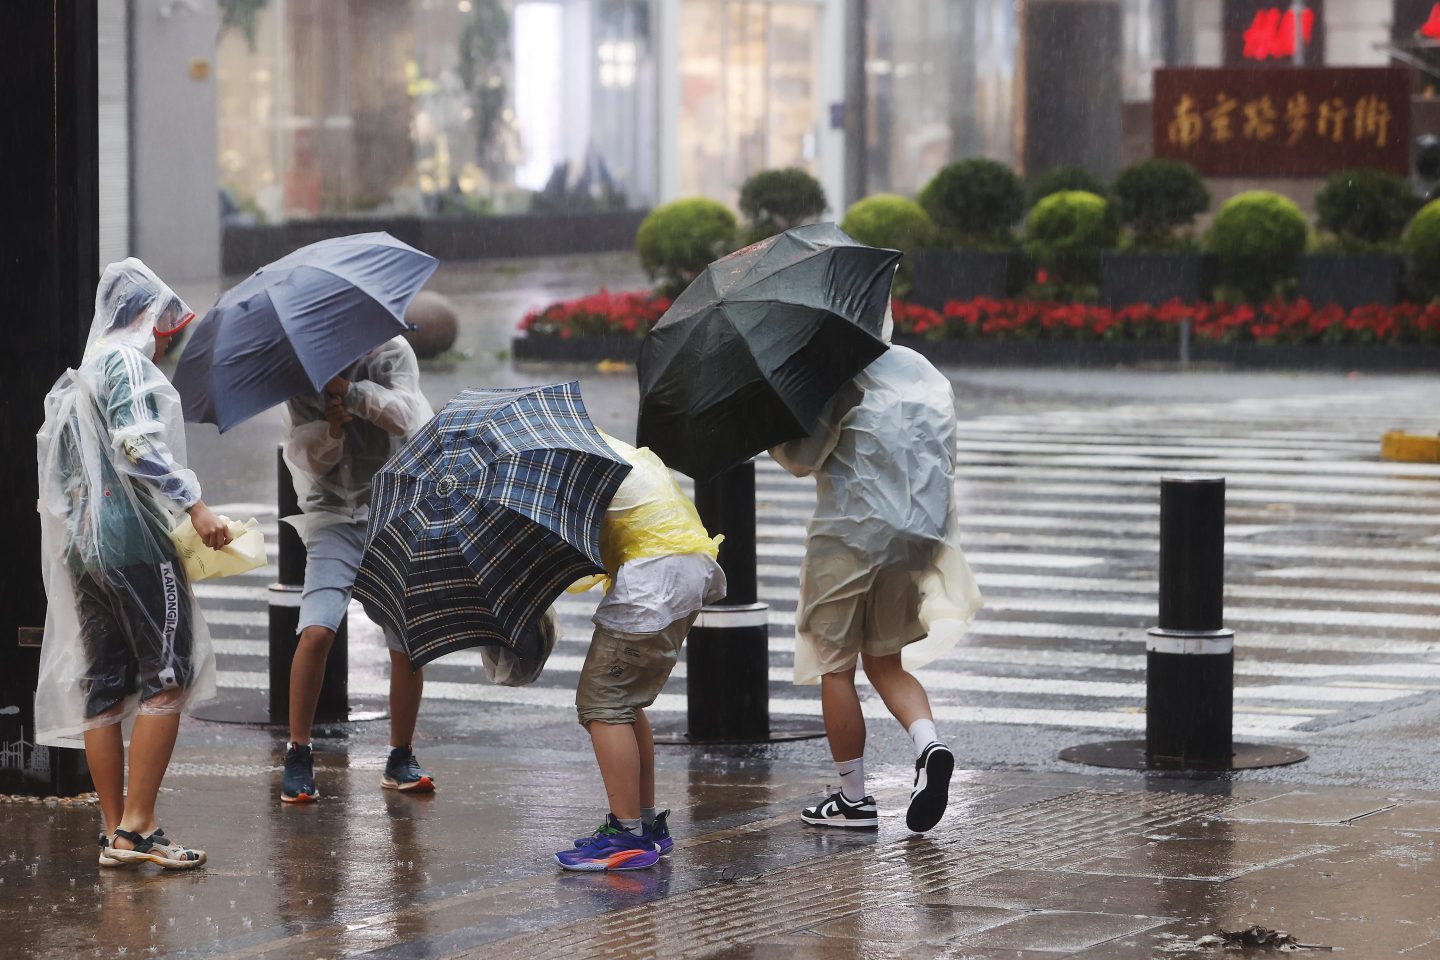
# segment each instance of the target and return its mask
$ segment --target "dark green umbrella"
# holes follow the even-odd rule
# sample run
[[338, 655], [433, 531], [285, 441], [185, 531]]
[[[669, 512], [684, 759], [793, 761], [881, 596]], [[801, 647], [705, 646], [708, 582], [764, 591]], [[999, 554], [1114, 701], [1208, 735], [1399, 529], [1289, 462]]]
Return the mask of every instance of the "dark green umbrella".
[[777, 444], [809, 434], [829, 398], [887, 348], [880, 336], [899, 252], [859, 244], [831, 222], [793, 228], [714, 262], [679, 297], [646, 338], [639, 357], [640, 404], [638, 443], [654, 450], [669, 465], [697, 479], [709, 478]]

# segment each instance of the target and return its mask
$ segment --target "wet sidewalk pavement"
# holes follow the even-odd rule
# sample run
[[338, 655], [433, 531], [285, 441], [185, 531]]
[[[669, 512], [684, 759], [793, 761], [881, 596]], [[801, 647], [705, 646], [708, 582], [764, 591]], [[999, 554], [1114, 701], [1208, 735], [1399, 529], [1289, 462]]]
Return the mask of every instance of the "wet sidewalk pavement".
[[657, 778], [661, 803], [674, 809], [675, 852], [652, 871], [596, 875], [559, 872], [548, 855], [598, 820], [602, 793], [578, 730], [520, 710], [508, 732], [422, 744], [419, 755], [442, 786], [433, 797], [403, 797], [378, 788], [385, 724], [357, 725], [352, 740], [321, 743], [320, 804], [296, 808], [278, 803], [277, 737], [255, 729], [194, 722], [184, 738], [162, 800], [162, 820], [171, 834], [209, 849], [211, 862], [195, 873], [167, 875], [151, 868], [101, 870], [94, 862], [95, 810], [87, 806], [4, 805], [9, 850], [0, 849], [1, 916], [9, 932], [0, 956], [188, 957], [474, 957], [977, 958], [1230, 956], [1200, 938], [1257, 924], [1360, 958], [1440, 957], [1440, 794], [1095, 775], [957, 771], [949, 813], [934, 833], [916, 838], [902, 826], [910, 774], [899, 763], [880, 767], [870, 782], [883, 812], [879, 834], [806, 828], [796, 814], [826, 786], [822, 763], [780, 759], [768, 748], [661, 748]]

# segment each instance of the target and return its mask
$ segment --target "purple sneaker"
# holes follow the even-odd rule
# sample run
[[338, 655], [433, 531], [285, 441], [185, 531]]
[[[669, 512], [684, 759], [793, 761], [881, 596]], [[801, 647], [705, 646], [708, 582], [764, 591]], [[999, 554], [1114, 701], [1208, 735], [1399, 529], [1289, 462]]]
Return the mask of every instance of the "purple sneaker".
[[[674, 841], [668, 829], [668, 809], [657, 814], [648, 833], [660, 856], [668, 856], [673, 849]], [[616, 832], [617, 828], [612, 827], [608, 819], [603, 823], [590, 835], [575, 839], [574, 845], [577, 849], [587, 847]]]
[[660, 855], [650, 835], [634, 835], [623, 828], [612, 814], [607, 819], [606, 830], [596, 832], [586, 845], [555, 853], [555, 861], [565, 870], [587, 872], [634, 870], [652, 868], [659, 861]]

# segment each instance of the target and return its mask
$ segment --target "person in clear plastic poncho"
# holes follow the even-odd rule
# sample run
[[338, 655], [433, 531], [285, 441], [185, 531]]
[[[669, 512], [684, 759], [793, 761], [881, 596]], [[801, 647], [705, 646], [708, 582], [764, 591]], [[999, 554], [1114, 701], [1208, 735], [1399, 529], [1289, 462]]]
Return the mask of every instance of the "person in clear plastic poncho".
[[[287, 402], [283, 411], [286, 433], [284, 455], [293, 477], [303, 514], [286, 519], [302, 534], [308, 553], [298, 626], [299, 640], [292, 662], [289, 718], [292, 739], [287, 749], [281, 799], [286, 802], [309, 802], [319, 798], [313, 775], [312, 727], [330, 647], [349, 602], [363, 554], [373, 476], [397, 448], [432, 417], [433, 411], [420, 390], [418, 360], [409, 344], [398, 336], [377, 347], [325, 385], [323, 393], [298, 395]], [[435, 782], [417, 763], [411, 745], [423, 688], [422, 671], [412, 670], [401, 639], [385, 631], [391, 658], [390, 700], [392, 749], [381, 784], [405, 792], [430, 792]]]
[[817, 478], [817, 506], [808, 527], [796, 618], [795, 683], [820, 683], [826, 727], [842, 790], [801, 814], [804, 821], [821, 826], [874, 826], [878, 822], [874, 800], [865, 793], [863, 766], [865, 724], [855, 686], [856, 661], [863, 658], [866, 677], [915, 742], [917, 775], [906, 824], [918, 833], [932, 828], [944, 812], [953, 757], [938, 739], [925, 689], [909, 671], [945, 654], [964, 634], [983, 601], [960, 548], [954, 505], [955, 421], [951, 383], [917, 352], [893, 345], [831, 400], [814, 435], [773, 448], [770, 454], [792, 474]]
[[600, 580], [606, 589], [593, 618], [595, 629], [576, 687], [577, 718], [589, 733], [610, 806], [606, 821], [593, 835], [557, 852], [556, 859], [563, 869], [587, 871], [650, 868], [672, 845], [665, 814], [656, 812], [653, 733], [644, 708], [654, 702], [677, 662], [679, 651], [702, 606], [723, 599], [727, 584], [717, 560], [719, 540], [708, 535], [691, 500], [685, 495], [664, 463], [650, 449], [636, 448], [602, 433], [608, 445], [632, 466], [609, 505], [601, 522], [601, 555], [608, 576], [585, 580], [571, 587], [572, 592], [584, 591]]
[[[106, 267], [97, 291], [94, 318], [81, 365], [64, 373], [46, 397], [44, 425], [37, 436], [43, 565], [48, 607], [35, 706], [37, 743], [72, 746], [82, 737], [106, 826], [99, 862], [107, 867], [143, 860], [174, 868], [200, 865], [205, 855], [166, 839], [155, 823], [155, 802], [177, 734], [180, 712], [214, 694], [214, 663], [206, 628], [169, 534], [187, 511], [205, 543], [218, 548], [230, 540], [225, 526], [203, 502], [197, 476], [184, 466], [184, 431], [179, 396], [156, 365], [195, 318], [189, 307], [141, 262], [132, 258]], [[122, 723], [131, 720], [128, 793]]]

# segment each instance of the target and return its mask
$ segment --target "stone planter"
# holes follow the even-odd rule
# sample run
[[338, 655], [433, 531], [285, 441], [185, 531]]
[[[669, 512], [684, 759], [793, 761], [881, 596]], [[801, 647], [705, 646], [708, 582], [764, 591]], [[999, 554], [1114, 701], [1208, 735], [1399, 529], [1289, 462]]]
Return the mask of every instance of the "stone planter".
[[1106, 252], [1102, 260], [1101, 303], [1115, 310], [1135, 304], [1162, 304], [1176, 299], [1188, 304], [1208, 299], [1215, 279], [1216, 265], [1213, 257], [1197, 253], [1133, 252]]
[[1016, 340], [927, 340], [922, 338], [896, 337], [894, 342], [915, 350], [937, 365], [996, 367], [1082, 367], [1099, 368], [1177, 361], [1178, 344], [1161, 341], [1104, 341], [1082, 342]]
[[227, 226], [222, 229], [222, 272], [228, 276], [244, 275], [307, 244], [327, 238], [365, 232], [386, 231], [398, 239], [443, 260], [468, 260], [615, 251], [633, 248], [636, 234], [646, 211], [626, 210], [567, 214], [419, 218], [411, 216], [297, 220], [275, 225]]
[[1386, 254], [1373, 254], [1349, 256], [1316, 254], [1303, 256], [1299, 268], [1299, 294], [1317, 308], [1336, 304], [1347, 309], [1372, 305], [1389, 306], [1395, 304], [1404, 264], [1400, 257]]
[[637, 362], [642, 339], [638, 337], [613, 338], [609, 337], [581, 337], [567, 338], [550, 335], [529, 335], [512, 338], [512, 356], [518, 361], [583, 363], [592, 364], [605, 360], [630, 363]]
[[913, 300], [938, 311], [949, 301], [967, 301], [979, 298], [1004, 299], [1017, 293], [1025, 284], [1028, 264], [1025, 255], [1017, 251], [983, 251], [919, 250], [911, 254], [914, 285]]
[[[1179, 364], [1179, 344], [1171, 341], [1056, 341], [948, 339], [932, 340], [897, 335], [895, 343], [914, 349], [937, 365], [981, 367], [1055, 367], [1100, 368], [1145, 364]], [[1196, 340], [1191, 347], [1192, 363], [1244, 369], [1366, 371], [1440, 371], [1440, 345], [1262, 345], [1251, 343], [1219, 344]], [[635, 363], [639, 354], [642, 338], [519, 336], [512, 341], [512, 354], [517, 361], [595, 364], [604, 361]]]

